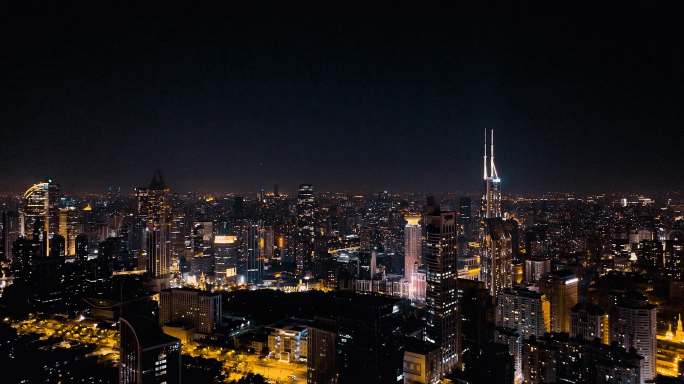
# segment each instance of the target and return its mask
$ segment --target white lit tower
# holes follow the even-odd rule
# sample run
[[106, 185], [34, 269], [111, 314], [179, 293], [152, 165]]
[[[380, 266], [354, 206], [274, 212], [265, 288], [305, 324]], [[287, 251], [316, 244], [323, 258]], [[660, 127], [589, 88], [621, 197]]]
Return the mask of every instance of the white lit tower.
[[417, 271], [421, 263], [422, 241], [422, 228], [420, 223], [421, 215], [416, 213], [410, 213], [405, 216], [406, 224], [404, 230], [404, 278], [408, 285], [408, 291], [409, 299], [413, 300], [424, 301], [425, 291], [425, 276]]
[[502, 217], [501, 194], [501, 182], [496, 169], [494, 158], [494, 133], [491, 129], [490, 153], [487, 157], [487, 133], [485, 129], [484, 161], [483, 167], [484, 191], [481, 202], [480, 225], [479, 235], [481, 252], [480, 267], [480, 278], [494, 299], [502, 289], [512, 287], [512, 239], [505, 226]]
[[490, 155], [488, 160], [487, 153], [487, 133], [485, 129], [485, 135], [483, 172], [483, 176], [485, 187], [484, 193], [482, 198], [481, 211], [481, 218], [485, 219], [498, 218], [502, 218], [501, 195], [501, 180], [498, 175], [494, 160], [494, 131], [491, 129]]

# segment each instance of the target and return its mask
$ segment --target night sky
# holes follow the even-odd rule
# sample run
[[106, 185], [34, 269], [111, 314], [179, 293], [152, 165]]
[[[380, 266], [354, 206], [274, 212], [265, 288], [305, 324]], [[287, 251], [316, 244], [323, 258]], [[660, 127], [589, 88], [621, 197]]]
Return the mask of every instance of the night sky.
[[481, 181], [483, 128], [496, 129], [497, 166], [505, 192], [576, 191], [635, 191], [660, 192], [683, 188], [683, 25], [676, 11], [657, 8], [570, 9], [493, 6], [487, 9], [374, 10], [331, 9], [316, 15], [293, 9], [248, 10], [236, 9], [104, 9], [81, 5], [48, 9], [37, 7], [3, 15], [0, 60], [0, 191], [16, 191], [49, 174], [68, 192], [100, 192], [112, 184], [126, 189], [149, 182], [155, 168], [161, 168], [167, 182], [175, 191], [254, 191], [277, 184], [291, 192], [298, 183], [314, 183], [319, 190], [366, 192], [387, 189], [394, 191], [478, 191]]

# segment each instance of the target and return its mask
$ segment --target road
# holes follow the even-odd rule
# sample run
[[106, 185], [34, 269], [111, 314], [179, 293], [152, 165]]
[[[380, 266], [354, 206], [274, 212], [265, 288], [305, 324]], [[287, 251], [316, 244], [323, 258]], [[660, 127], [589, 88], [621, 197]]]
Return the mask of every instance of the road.
[[[12, 327], [20, 334], [39, 334], [42, 338], [61, 337], [65, 342], [60, 345], [66, 348], [70, 347], [69, 341], [96, 345], [97, 349], [92, 353], [110, 361], [118, 361], [118, 330], [114, 328], [102, 328], [95, 322], [86, 319], [74, 320], [58, 317], [51, 317], [47, 318], [31, 318], [11, 323]], [[271, 383], [288, 383], [301, 384], [306, 383], [306, 364], [284, 362], [268, 359], [263, 359], [256, 355], [239, 353], [233, 350], [218, 347], [203, 345], [191, 341], [182, 345], [182, 354], [191, 356], [217, 360], [223, 363], [228, 381], [236, 379], [249, 372], [262, 375]]]

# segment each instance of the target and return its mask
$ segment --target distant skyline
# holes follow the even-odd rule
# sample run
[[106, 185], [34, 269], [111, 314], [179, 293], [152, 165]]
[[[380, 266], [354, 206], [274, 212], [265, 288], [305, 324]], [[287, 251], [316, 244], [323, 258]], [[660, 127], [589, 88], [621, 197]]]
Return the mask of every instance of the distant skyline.
[[5, 75], [0, 81], [0, 192], [17, 192], [48, 175], [70, 192], [103, 192], [110, 184], [126, 190], [149, 182], [155, 169], [160, 168], [168, 185], [175, 191], [246, 192], [279, 185], [282, 191], [294, 191], [299, 183], [312, 183], [320, 191], [478, 192], [481, 188], [483, 129], [496, 131], [496, 160], [504, 194], [552, 191], [597, 192], [665, 192], [684, 188], [683, 56], [676, 17], [655, 5], [642, 4], [637, 8], [579, 10], [576, 16], [569, 12], [510, 4], [494, 10], [461, 10], [428, 17], [408, 11], [397, 15], [343, 17], [259, 13], [251, 17], [233, 9], [171, 9], [145, 16], [116, 11], [91, 13], [88, 7], [60, 5], [39, 14], [20, 13], [0, 27], [9, 38], [0, 55], [0, 67]]

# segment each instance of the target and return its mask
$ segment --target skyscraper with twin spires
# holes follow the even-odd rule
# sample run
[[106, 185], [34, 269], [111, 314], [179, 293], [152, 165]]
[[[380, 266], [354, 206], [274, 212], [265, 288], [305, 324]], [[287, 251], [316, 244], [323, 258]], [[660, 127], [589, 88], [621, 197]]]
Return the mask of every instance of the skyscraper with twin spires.
[[511, 236], [502, 217], [501, 190], [501, 180], [498, 175], [494, 160], [494, 131], [490, 130], [490, 152], [488, 157], [487, 150], [487, 132], [485, 129], [485, 137], [483, 171], [484, 188], [481, 205], [479, 239], [481, 252], [480, 280], [484, 282], [492, 297], [496, 297], [497, 293], [504, 289], [512, 286], [512, 243]]

